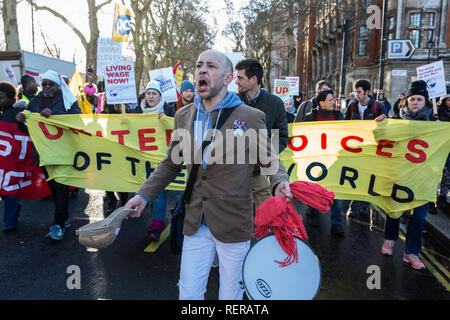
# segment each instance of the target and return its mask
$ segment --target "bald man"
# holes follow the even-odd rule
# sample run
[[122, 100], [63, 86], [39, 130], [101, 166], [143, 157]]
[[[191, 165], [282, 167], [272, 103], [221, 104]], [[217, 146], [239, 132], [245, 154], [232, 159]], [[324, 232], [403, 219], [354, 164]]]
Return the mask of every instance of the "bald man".
[[[256, 163], [250, 163], [251, 148], [247, 145], [239, 149], [247, 162], [243, 163], [236, 160], [239, 156], [234, 146], [221, 153], [216, 151], [221, 144], [225, 145], [246, 138], [238, 132], [266, 130], [265, 113], [243, 104], [236, 94], [227, 91], [227, 86], [233, 79], [231, 62], [223, 53], [213, 50], [207, 50], [200, 55], [196, 63], [195, 79], [198, 95], [193, 104], [185, 106], [175, 113], [174, 129], [166, 157], [144, 183], [133, 198], [124, 206], [134, 210], [130, 217], [139, 218], [144, 210], [169, 183], [173, 181], [181, 170], [184, 161], [189, 176], [196, 165], [198, 170], [190, 199], [185, 205], [185, 214], [183, 232], [184, 236], [179, 285], [179, 299], [199, 300], [204, 299], [209, 273], [216, 251], [219, 259], [220, 286], [218, 299], [239, 300], [244, 296], [239, 284], [242, 279], [242, 264], [250, 245], [250, 241], [253, 230], [253, 210], [251, 188], [251, 179], [255, 164], [259, 165], [270, 174], [271, 189], [275, 195], [287, 197], [288, 201], [292, 200], [288, 176], [270, 144], [270, 139], [265, 134], [264, 139], [257, 139], [258, 150], [266, 151], [271, 162], [264, 161], [258, 154]], [[218, 125], [222, 116], [226, 119], [222, 126]], [[214, 141], [206, 148], [204, 141]], [[203, 157], [198, 157], [204, 147]], [[235, 159], [230, 163], [229, 158]]]

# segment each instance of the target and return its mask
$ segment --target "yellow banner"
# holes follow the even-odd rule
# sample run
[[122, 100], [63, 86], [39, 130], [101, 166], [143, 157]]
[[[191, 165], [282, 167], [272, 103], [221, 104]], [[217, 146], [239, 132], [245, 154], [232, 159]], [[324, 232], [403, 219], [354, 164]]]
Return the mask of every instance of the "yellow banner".
[[74, 95], [78, 100], [78, 104], [80, 109], [82, 113], [87, 114], [93, 114], [92, 109], [90, 103], [87, 101], [86, 96], [84, 92], [84, 82], [81, 76], [77, 70], [75, 70], [75, 71], [71, 78], [68, 86]]
[[[441, 178], [445, 161], [450, 150], [450, 124], [445, 122], [408, 121], [404, 120], [385, 120], [378, 123], [374, 121], [340, 121], [297, 123], [288, 125], [290, 136], [287, 148], [281, 153], [280, 157], [292, 181], [300, 180], [316, 182], [335, 193], [337, 199], [368, 201], [380, 207], [393, 217], [399, 217], [402, 212], [436, 199], [437, 186]], [[41, 164], [46, 166], [51, 178], [55, 178], [58, 182], [74, 186], [99, 190], [135, 192], [165, 156], [173, 127], [173, 118], [165, 117], [158, 119], [157, 115], [130, 114], [124, 115], [68, 115], [45, 118], [37, 114], [27, 114], [27, 123], [30, 135], [40, 156]], [[176, 179], [168, 186], [168, 190], [184, 190], [186, 175], [185, 168]]]
[[[141, 114], [115, 115], [98, 114], [88, 115], [72, 115], [52, 116], [46, 119], [38, 114], [27, 114], [27, 125], [34, 144], [40, 156], [40, 166], [46, 166], [50, 178], [67, 185], [100, 190], [130, 192], [136, 192], [144, 181], [154, 170], [158, 164], [165, 156], [173, 127], [173, 118], [165, 117], [158, 119], [158, 115], [154, 114], [145, 115]], [[168, 186], [168, 190], [185, 190], [185, 168], [174, 181]]]
[[129, 9], [119, 4], [116, 4], [113, 25], [113, 29], [112, 42], [127, 42], [129, 35], [131, 31], [131, 13]]
[[279, 155], [290, 176], [290, 181], [301, 180], [315, 182], [335, 193], [337, 199], [368, 201], [380, 207], [393, 217], [399, 217], [403, 212], [436, 199], [437, 186], [441, 178], [445, 162], [450, 149], [450, 124], [445, 122], [433, 122], [400, 120], [366, 121], [340, 121], [295, 123], [289, 125], [289, 136], [288, 147]]

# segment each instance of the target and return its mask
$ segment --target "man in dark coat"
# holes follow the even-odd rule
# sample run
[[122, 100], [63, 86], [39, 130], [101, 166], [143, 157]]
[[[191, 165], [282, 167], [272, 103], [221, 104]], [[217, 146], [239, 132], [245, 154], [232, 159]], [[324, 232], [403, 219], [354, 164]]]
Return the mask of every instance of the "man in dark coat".
[[[279, 153], [287, 146], [288, 137], [288, 128], [285, 108], [282, 100], [277, 96], [259, 87], [262, 83], [263, 74], [263, 69], [260, 63], [253, 59], [246, 59], [238, 62], [235, 67], [236, 71], [236, 84], [238, 87], [238, 97], [247, 105], [253, 107], [264, 112], [266, 116], [266, 124], [268, 132], [268, 136], [271, 137], [272, 130], [279, 130]], [[252, 182], [252, 190], [255, 207], [256, 208], [263, 202], [272, 196], [266, 178], [260, 174], [260, 168], [255, 166]]]
[[[42, 91], [34, 98], [30, 102], [27, 108], [34, 113], [38, 113], [47, 118], [54, 115], [77, 114], [81, 114], [77, 100], [73, 95], [61, 75], [54, 71], [50, 70], [42, 75]], [[47, 236], [54, 240], [63, 240], [65, 229], [70, 226], [69, 213], [68, 207], [69, 201], [69, 186], [64, 185], [59, 183], [54, 180], [49, 180], [48, 184], [52, 192], [55, 208], [54, 223]], [[19, 113], [16, 118], [18, 122], [23, 122], [26, 117], [24, 113]], [[39, 158], [35, 149], [32, 150], [35, 152], [36, 164], [39, 165]], [[43, 171], [48, 179], [47, 168], [43, 167]]]
[[[349, 103], [345, 112], [344, 120], [375, 120], [379, 116], [383, 114], [387, 116], [384, 106], [370, 95], [370, 83], [366, 80], [358, 80], [354, 86], [356, 98]], [[358, 210], [361, 210], [361, 214], [366, 215], [368, 214], [368, 208], [370, 204], [369, 202], [352, 200], [346, 215], [350, 217], [355, 217]]]

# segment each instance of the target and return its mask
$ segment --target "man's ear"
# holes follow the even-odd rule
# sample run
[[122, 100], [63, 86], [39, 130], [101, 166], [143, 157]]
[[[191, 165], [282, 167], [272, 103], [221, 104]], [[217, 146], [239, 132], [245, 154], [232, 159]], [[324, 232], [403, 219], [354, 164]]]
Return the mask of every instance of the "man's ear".
[[225, 75], [224, 84], [227, 86], [233, 81], [234, 77], [233, 73], [226, 73]]

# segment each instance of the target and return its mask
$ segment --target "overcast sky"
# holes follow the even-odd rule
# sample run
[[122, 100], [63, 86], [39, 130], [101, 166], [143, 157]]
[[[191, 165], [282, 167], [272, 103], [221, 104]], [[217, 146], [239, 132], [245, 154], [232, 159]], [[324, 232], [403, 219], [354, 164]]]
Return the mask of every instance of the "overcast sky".
[[[41, 30], [45, 33], [49, 44], [55, 43], [61, 50], [61, 58], [67, 60], [72, 61], [75, 55], [75, 62], [79, 71], [83, 70], [85, 65], [84, 49], [77, 35], [66, 25], [47, 11], [34, 11], [34, 25], [35, 51], [42, 54], [44, 47], [44, 43], [41, 34]], [[85, 34], [87, 39], [89, 39], [88, 13], [88, 8], [85, 0], [38, 0], [38, 5], [46, 5], [68, 17], [73, 24]], [[18, 6], [17, 11], [20, 41], [22, 50], [33, 52], [31, 13], [31, 6], [25, 1], [21, 1]], [[212, 24], [215, 18], [219, 28], [214, 48], [223, 52], [231, 51], [232, 43], [220, 35], [226, 24], [226, 15], [224, 9], [224, 1], [208, 1], [212, 15], [206, 19]], [[98, 20], [101, 37], [111, 37], [114, 9], [114, 4], [110, 4], [103, 7], [98, 16]], [[249, 0], [233, 0], [237, 7], [243, 6]], [[133, 55], [126, 51], [126, 44], [123, 44], [123, 54]], [[0, 36], [4, 40], [3, 30]]]

